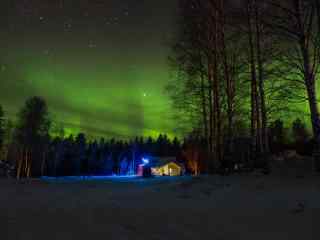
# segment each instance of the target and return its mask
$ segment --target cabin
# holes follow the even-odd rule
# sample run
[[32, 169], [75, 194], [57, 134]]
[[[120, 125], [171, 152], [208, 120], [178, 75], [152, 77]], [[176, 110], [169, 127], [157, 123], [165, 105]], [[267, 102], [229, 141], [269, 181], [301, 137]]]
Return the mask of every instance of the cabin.
[[150, 176], [148, 175], [157, 176], [180, 176], [185, 174], [185, 168], [184, 164], [181, 163], [176, 160], [176, 157], [150, 157], [152, 158], [148, 158], [148, 163], [144, 162], [144, 163], [139, 165], [137, 173], [138, 176]]
[[181, 163], [176, 160], [176, 157], [154, 157], [150, 159], [150, 166], [152, 175], [157, 176], [180, 176], [184, 174], [185, 173], [185, 169], [184, 164]]
[[182, 167], [178, 165], [178, 164], [174, 162], [170, 162], [162, 166], [152, 167], [151, 170], [152, 174], [156, 176], [181, 176], [182, 174]]

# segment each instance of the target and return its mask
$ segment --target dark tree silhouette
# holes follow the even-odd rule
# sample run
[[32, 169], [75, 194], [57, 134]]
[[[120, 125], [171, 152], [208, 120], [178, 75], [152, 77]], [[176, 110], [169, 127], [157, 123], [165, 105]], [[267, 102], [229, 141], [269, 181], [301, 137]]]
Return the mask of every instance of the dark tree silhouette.
[[[282, 117], [279, 113], [290, 110], [288, 103], [293, 101], [308, 100], [314, 140], [317, 144], [314, 155], [320, 166], [320, 120], [317, 100], [316, 81], [319, 74], [320, 60], [320, 4], [318, 0], [305, 1], [301, 0], [287, 0], [283, 1], [263, 0], [248, 0], [232, 1], [212, 0], [208, 1], [190, 0], [179, 0], [179, 30], [175, 39], [170, 57], [170, 63], [177, 74], [177, 80], [168, 86], [169, 92], [174, 104], [178, 108], [185, 108], [181, 116], [193, 127], [187, 134], [192, 134], [194, 138], [202, 137], [206, 141], [197, 141], [207, 148], [209, 162], [206, 169], [211, 170], [233, 158], [233, 144], [235, 137], [246, 138], [248, 130], [251, 130], [251, 152], [250, 157], [252, 162], [265, 162], [269, 159], [269, 141], [275, 133], [268, 133], [271, 119]], [[237, 137], [237, 125], [244, 126], [243, 130]], [[195, 121], [185, 117], [189, 112], [195, 116]], [[302, 98], [296, 97], [304, 90]], [[277, 127], [271, 124], [271, 128]]]
[[75, 151], [75, 155], [73, 159], [74, 161], [73, 163], [75, 170], [74, 169], [75, 175], [87, 174], [89, 172], [88, 165], [88, 160], [86, 156], [87, 148], [87, 146], [85, 134], [81, 133], [79, 134], [78, 134], [75, 140], [75, 144], [74, 147]]
[[18, 141], [20, 152], [20, 157], [17, 164], [17, 179], [23, 176], [27, 177], [31, 177], [33, 175], [40, 175], [41, 169], [41, 162], [39, 165], [39, 161], [42, 162], [44, 158], [46, 145], [48, 141], [49, 136], [50, 122], [48, 110], [47, 105], [44, 99], [40, 97], [33, 97], [28, 99], [18, 115], [18, 123], [16, 129], [16, 137]]
[[307, 140], [308, 140], [309, 136], [305, 123], [300, 119], [298, 117], [292, 124], [292, 129], [293, 139], [296, 143], [303, 142]]
[[284, 64], [291, 68], [294, 74], [294, 80], [297, 86], [305, 90], [307, 98], [306, 99], [309, 105], [310, 117], [313, 133], [313, 137], [316, 144], [314, 155], [315, 162], [320, 166], [320, 119], [317, 95], [317, 89], [316, 84], [319, 76], [320, 58], [320, 15], [319, 0], [313, 0], [308, 1], [302, 0], [296, 0], [276, 1], [270, 0], [269, 2], [274, 8], [270, 24], [274, 30], [274, 34], [278, 37], [279, 40], [285, 42], [282, 46], [284, 50], [281, 57]]
[[273, 153], [278, 153], [282, 151], [286, 142], [286, 134], [287, 136], [286, 130], [285, 130], [283, 121], [279, 119], [277, 119], [277, 120], [271, 123], [270, 126], [270, 133], [269, 133], [271, 149]]
[[4, 142], [5, 129], [5, 125], [4, 112], [1, 105], [0, 106], [0, 159], [1, 161], [2, 153], [1, 155]]
[[293, 146], [299, 154], [307, 154], [307, 149], [308, 151], [307, 145], [310, 136], [307, 130], [307, 128], [305, 124], [302, 120], [298, 118], [292, 124], [292, 128]]
[[[180, 30], [172, 51], [171, 63], [178, 72], [178, 83], [169, 86], [170, 95], [176, 104], [178, 101], [178, 107], [187, 106], [185, 114], [194, 113], [193, 116], [198, 117], [193, 123], [193, 129], [189, 132], [202, 137], [206, 141], [201, 141], [205, 146], [208, 158], [206, 171], [212, 171], [220, 165], [225, 160], [224, 155], [229, 154], [223, 151], [224, 142], [228, 145], [227, 151], [232, 151], [232, 144], [235, 133], [234, 124], [236, 120], [237, 114], [236, 108], [237, 104], [241, 105], [242, 99], [237, 97], [237, 86], [239, 78], [240, 61], [242, 54], [239, 53], [239, 38], [237, 33], [237, 40], [235, 41], [235, 33], [230, 26], [233, 6], [231, 1], [214, 0], [210, 1], [186, 0], [179, 1], [180, 11]], [[222, 119], [227, 119], [226, 123]], [[228, 141], [223, 141], [227, 138]]]

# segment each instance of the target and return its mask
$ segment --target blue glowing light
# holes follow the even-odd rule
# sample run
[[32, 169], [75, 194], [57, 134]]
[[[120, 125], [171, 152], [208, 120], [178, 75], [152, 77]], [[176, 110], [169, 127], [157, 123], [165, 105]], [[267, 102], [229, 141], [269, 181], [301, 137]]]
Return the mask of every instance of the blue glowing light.
[[136, 179], [138, 179], [138, 176], [134, 175], [113, 175], [111, 176], [73, 176], [57, 177], [53, 177], [45, 176], [41, 177], [42, 180], [47, 181], [70, 182], [91, 181], [100, 180], [120, 181], [128, 181]]
[[150, 160], [147, 158], [142, 158], [142, 162], [145, 164], [149, 164]]

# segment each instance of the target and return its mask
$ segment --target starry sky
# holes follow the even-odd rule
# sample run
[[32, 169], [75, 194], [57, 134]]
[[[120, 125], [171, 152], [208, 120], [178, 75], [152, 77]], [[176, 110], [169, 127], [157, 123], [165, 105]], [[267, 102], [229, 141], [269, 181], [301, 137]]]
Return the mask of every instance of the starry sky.
[[81, 132], [93, 137], [113, 137], [156, 136], [160, 133], [166, 133], [170, 136], [176, 135], [175, 124], [169, 99], [164, 89], [170, 78], [170, 72], [167, 65], [167, 57], [169, 53], [168, 42], [175, 33], [177, 13], [177, 1], [173, 0], [16, 0], [1, 0], [0, 7], [0, 103], [5, 109], [9, 117], [13, 118], [26, 99], [31, 96], [43, 96], [47, 101], [52, 118], [57, 126], [64, 126], [67, 134]]

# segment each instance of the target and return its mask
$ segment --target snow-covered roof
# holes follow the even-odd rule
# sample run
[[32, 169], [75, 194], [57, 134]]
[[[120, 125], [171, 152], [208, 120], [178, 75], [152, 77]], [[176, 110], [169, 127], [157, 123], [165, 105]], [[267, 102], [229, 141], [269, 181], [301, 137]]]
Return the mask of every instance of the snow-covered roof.
[[150, 164], [148, 164], [152, 167], [160, 167], [170, 163], [174, 163], [181, 167], [183, 167], [181, 163], [179, 163], [176, 159], [176, 157], [172, 157], [168, 156], [169, 157], [154, 157], [150, 158]]

